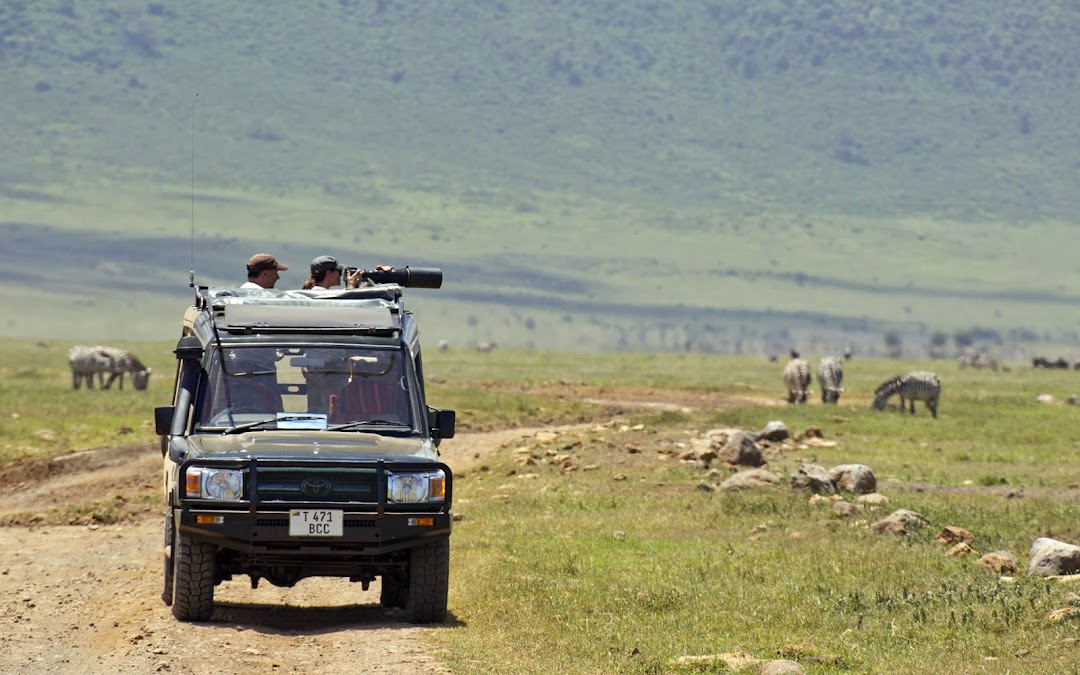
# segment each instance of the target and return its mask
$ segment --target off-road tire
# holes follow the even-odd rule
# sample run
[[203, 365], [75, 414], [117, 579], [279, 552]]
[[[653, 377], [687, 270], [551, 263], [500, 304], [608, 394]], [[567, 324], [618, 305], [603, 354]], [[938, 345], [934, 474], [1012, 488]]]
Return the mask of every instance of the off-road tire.
[[172, 554], [173, 548], [173, 522], [171, 512], [164, 517], [164, 547], [163, 551], [164, 567], [163, 573], [164, 581], [163, 593], [161, 597], [166, 606], [171, 606], [173, 602], [173, 595], [174, 563]]
[[402, 581], [398, 579], [395, 575], [387, 573], [381, 576], [380, 602], [383, 607], [390, 608], [405, 608], [408, 596], [408, 580]]
[[433, 623], [442, 621], [446, 615], [449, 573], [449, 540], [445, 538], [426, 543], [411, 549], [409, 580], [404, 615], [405, 620], [411, 623]]
[[174, 566], [172, 614], [178, 619], [184, 621], [208, 621], [212, 615], [214, 610], [213, 598], [215, 582], [215, 555], [216, 549], [214, 545], [194, 540], [180, 531], [175, 536], [173, 552]]

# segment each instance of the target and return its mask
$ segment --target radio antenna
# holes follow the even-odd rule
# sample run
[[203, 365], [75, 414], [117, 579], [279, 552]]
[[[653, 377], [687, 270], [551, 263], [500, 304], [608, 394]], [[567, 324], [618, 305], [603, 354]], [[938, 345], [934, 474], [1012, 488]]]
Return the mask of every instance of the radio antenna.
[[199, 92], [195, 92], [193, 101], [192, 110], [191, 149], [191, 209], [190, 258], [189, 287], [195, 288], [194, 253], [194, 237], [195, 221], [194, 217], [195, 203], [195, 132], [196, 106]]

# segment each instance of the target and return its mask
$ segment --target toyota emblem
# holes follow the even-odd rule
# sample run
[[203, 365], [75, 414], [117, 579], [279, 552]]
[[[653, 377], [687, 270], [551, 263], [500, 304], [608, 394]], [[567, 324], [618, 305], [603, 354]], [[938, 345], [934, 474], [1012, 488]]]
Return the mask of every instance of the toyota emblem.
[[333, 488], [332, 483], [328, 479], [321, 477], [305, 478], [300, 484], [300, 489], [302, 493], [310, 497], [324, 497], [330, 495]]

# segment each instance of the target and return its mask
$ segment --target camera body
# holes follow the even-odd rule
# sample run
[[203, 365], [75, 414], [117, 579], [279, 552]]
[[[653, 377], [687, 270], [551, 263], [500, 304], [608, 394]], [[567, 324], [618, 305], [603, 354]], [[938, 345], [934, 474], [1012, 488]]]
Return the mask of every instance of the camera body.
[[[377, 284], [397, 284], [404, 287], [425, 288], [437, 289], [441, 287], [442, 281], [442, 270], [438, 268], [417, 268], [406, 266], [407, 267], [388, 270], [362, 270], [362, 278]], [[344, 267], [344, 276], [346, 280], [359, 270], [355, 267]]]

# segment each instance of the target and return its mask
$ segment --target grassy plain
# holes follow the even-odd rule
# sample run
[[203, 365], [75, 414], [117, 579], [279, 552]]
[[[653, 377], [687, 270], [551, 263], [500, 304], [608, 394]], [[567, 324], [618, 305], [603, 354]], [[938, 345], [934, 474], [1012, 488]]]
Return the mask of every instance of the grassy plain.
[[[1023, 568], [1032, 541], [1044, 535], [1072, 543], [1080, 542], [1080, 441], [1072, 431], [1080, 408], [1059, 403], [1080, 388], [1080, 374], [1012, 364], [1004, 371], [960, 370], [955, 362], [856, 359], [848, 363], [840, 406], [783, 404], [779, 363], [745, 357], [690, 355], [587, 355], [500, 350], [485, 354], [455, 349], [426, 356], [432, 404], [458, 408], [463, 431], [580, 423], [564, 431], [540, 436], [528, 432], [455, 478], [455, 511], [461, 515], [452, 543], [450, 620], [429, 634], [453, 672], [528, 673], [679, 673], [675, 658], [745, 651], [756, 658], [791, 658], [815, 673], [1075, 673], [1076, 623], [1051, 621], [1051, 613], [1078, 604], [1068, 584], [1018, 576], [1011, 584], [972, 564], [979, 553], [1012, 551]], [[172, 360], [170, 343], [127, 344], [158, 372], [147, 392], [72, 392], [63, 355], [67, 342], [2, 341], [0, 345], [0, 461], [6, 462], [125, 442], [154, 442], [150, 410], [167, 401]], [[794, 432], [816, 425], [835, 446], [796, 446], [773, 457], [768, 468], [786, 478], [806, 460], [828, 467], [855, 462], [870, 465], [889, 504], [845, 519], [789, 488], [727, 494], [700, 488], [724, 478], [677, 459], [694, 438], [715, 427], [759, 428], [780, 419]], [[945, 386], [939, 418], [869, 410], [872, 389], [887, 377], [915, 367], [937, 369]], [[904, 536], [876, 534], [867, 525], [901, 507], [923, 514], [931, 523]], [[948, 524], [973, 532], [975, 555], [950, 557], [934, 537]], [[1039, 394], [1052, 394], [1059, 404], [1036, 403]], [[643, 408], [640, 403], [686, 405]]]

